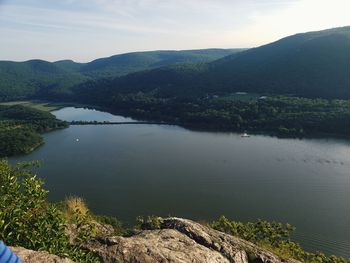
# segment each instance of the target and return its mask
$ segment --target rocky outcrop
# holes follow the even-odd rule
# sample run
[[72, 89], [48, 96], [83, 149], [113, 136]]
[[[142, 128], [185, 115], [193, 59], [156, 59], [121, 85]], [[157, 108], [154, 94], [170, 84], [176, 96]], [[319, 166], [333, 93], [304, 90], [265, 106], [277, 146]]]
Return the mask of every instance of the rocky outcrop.
[[[97, 222], [93, 222], [93, 226], [95, 234], [99, 237], [104, 237], [113, 236], [114, 232], [114, 228], [110, 225], [106, 224], [101, 224]], [[79, 232], [85, 227], [80, 228], [75, 224], [70, 224], [66, 226], [65, 230], [65, 234], [69, 237], [69, 241], [71, 245], [75, 245], [76, 244], [76, 240], [79, 235]]]
[[37, 251], [30, 250], [20, 247], [10, 247], [10, 248], [23, 262], [28, 263], [74, 263], [74, 262], [68, 259], [59, 257], [48, 253], [49, 252]]
[[164, 229], [162, 230], [149, 230], [143, 231], [131, 237], [126, 238], [120, 237], [114, 237], [92, 240], [86, 244], [86, 248], [97, 253], [101, 258], [103, 262], [142, 262], [146, 263], [171, 262], [207, 262], [218, 263], [220, 262], [227, 263], [231, 262], [219, 253], [197, 243], [193, 240], [175, 230], [169, 229]]
[[239, 263], [248, 263], [252, 262], [261, 263], [296, 263], [299, 261], [291, 260], [284, 260], [266, 250], [262, 249], [251, 243], [246, 241], [212, 229], [190, 220], [178, 218], [169, 218], [164, 219], [160, 230], [145, 230], [137, 233], [130, 237], [113, 237], [97, 238], [86, 243], [83, 247], [96, 253], [100, 256], [102, 262], [141, 263], [153, 263], [160, 262], [165, 263], [169, 262], [176, 263], [200, 263], [224, 263], [228, 262]]
[[[100, 258], [102, 263], [300, 263], [299, 261], [293, 260], [284, 260], [270, 252], [242, 239], [220, 232], [190, 220], [174, 218], [161, 219], [160, 229], [139, 231], [129, 237], [109, 236], [113, 234], [113, 229], [107, 225], [97, 225], [99, 237], [84, 243], [83, 248], [96, 253]], [[44, 252], [40, 252], [29, 250], [19, 247], [10, 247], [25, 263], [73, 263], [73, 261], [66, 259]], [[77, 231], [76, 226], [73, 225], [66, 229], [71, 236], [73, 241]]]

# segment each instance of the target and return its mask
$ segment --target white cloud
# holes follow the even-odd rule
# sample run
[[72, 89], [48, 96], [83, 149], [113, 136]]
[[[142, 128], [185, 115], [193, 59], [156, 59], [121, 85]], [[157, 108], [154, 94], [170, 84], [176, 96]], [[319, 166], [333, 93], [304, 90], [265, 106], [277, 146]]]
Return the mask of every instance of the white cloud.
[[[38, 46], [50, 47], [52, 54], [46, 53], [44, 59], [57, 59], [70, 57], [79, 60], [88, 60], [101, 56], [105, 56], [127, 51], [161, 49], [175, 49], [221, 47], [248, 47], [260, 45], [294, 33], [350, 24], [350, 17], [347, 13], [350, 0], [319, 1], [313, 0], [59, 0], [11, 0], [0, 6], [0, 33], [2, 37], [0, 41], [0, 58], [25, 59], [37, 56], [37, 50]], [[17, 45], [9, 44], [15, 41], [8, 38], [14, 37], [11, 32], [26, 32], [16, 35]]]

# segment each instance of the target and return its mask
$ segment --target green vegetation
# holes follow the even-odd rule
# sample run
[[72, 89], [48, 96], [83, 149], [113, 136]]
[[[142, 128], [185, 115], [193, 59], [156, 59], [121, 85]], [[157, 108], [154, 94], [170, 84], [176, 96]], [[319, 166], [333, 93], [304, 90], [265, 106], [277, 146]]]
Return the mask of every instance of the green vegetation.
[[24, 62], [20, 62], [0, 61], [0, 101], [21, 100], [41, 96], [46, 96], [49, 92], [53, 96], [67, 97], [70, 93], [69, 88], [88, 79], [88, 78], [80, 74], [66, 71], [49, 62], [40, 60], [31, 60]]
[[172, 65], [185, 63], [208, 62], [213, 61], [241, 51], [244, 49], [204, 49], [202, 50], [167, 51], [135, 52], [112, 56], [111, 57], [98, 59], [83, 65], [79, 69], [81, 73], [93, 77], [113, 77], [122, 76], [130, 73], [147, 70]]
[[[29, 164], [20, 164], [14, 167], [9, 165], [6, 161], [0, 161], [0, 239], [9, 245], [22, 246], [29, 249], [42, 250], [64, 257], [68, 257], [79, 262], [99, 262], [98, 258], [91, 253], [85, 251], [80, 248], [79, 243], [85, 237], [81, 235], [74, 245], [69, 242], [69, 239], [65, 232], [65, 226], [66, 222], [64, 217], [58, 206], [47, 202], [47, 196], [48, 192], [43, 187], [43, 182], [37, 178], [28, 170], [24, 168]], [[84, 218], [79, 214], [76, 215], [78, 227], [85, 223]], [[90, 236], [84, 232], [86, 238]]]
[[172, 123], [195, 129], [232, 131], [237, 132], [266, 133], [282, 137], [300, 137], [325, 135], [348, 136], [350, 133], [350, 100], [340, 100], [308, 99], [304, 98], [280, 96], [276, 97], [266, 97], [261, 99], [249, 100], [230, 99], [226, 96], [222, 99], [211, 96], [206, 96], [198, 98], [161, 98], [139, 92], [136, 94], [128, 94], [124, 95], [116, 94], [112, 96], [107, 100], [99, 102], [102, 105], [106, 105], [110, 110], [137, 118], [155, 121], [163, 121], [168, 123]]
[[350, 99], [350, 92], [348, 88], [350, 81], [349, 67], [350, 65], [350, 27], [342, 27], [329, 30], [293, 35], [267, 45], [245, 51], [235, 56], [229, 56], [210, 64], [210, 72], [205, 77], [208, 83], [204, 88], [205, 90], [226, 91], [243, 91], [260, 93], [289, 94], [293, 94], [298, 96], [318, 98], [333, 98]]
[[[176, 123], [192, 128], [235, 131], [264, 132], [280, 136], [290, 137], [313, 136], [317, 134], [349, 135], [349, 102], [337, 99], [350, 99], [350, 51], [350, 27], [320, 31], [294, 35], [264, 46], [243, 51], [214, 49], [204, 50], [139, 52], [124, 54], [96, 60], [89, 63], [77, 63], [68, 60], [51, 63], [45, 61], [35, 60], [24, 62], [0, 62], [0, 100], [37, 98], [55, 101], [68, 101], [101, 106], [108, 110], [131, 115], [138, 118]], [[268, 94], [269, 99], [259, 100], [256, 94]], [[26, 134], [38, 143], [33, 134]], [[293, 98], [293, 96], [305, 97], [310, 99]], [[248, 92], [244, 96], [235, 92]], [[281, 94], [285, 97], [276, 97]]]
[[317, 253], [310, 253], [303, 250], [301, 246], [290, 239], [290, 233], [296, 229], [288, 224], [285, 225], [280, 223], [264, 221], [260, 220], [254, 223], [249, 222], [245, 223], [228, 220], [225, 216], [221, 216], [218, 220], [212, 222], [210, 226], [215, 229], [246, 240], [265, 248], [285, 259], [291, 258], [299, 260], [303, 262], [312, 263], [348, 263], [349, 261], [343, 258], [339, 258], [335, 256], [327, 256], [321, 252]]
[[136, 229], [149, 230], [161, 229], [161, 225], [163, 224], [163, 219], [160, 217], [152, 215], [153, 216], [138, 216], [136, 219], [136, 223], [135, 227]]
[[114, 94], [127, 94], [140, 92], [149, 93], [157, 97], [187, 97], [221, 93], [229, 94], [240, 91], [262, 94], [280, 94], [285, 95], [292, 94], [296, 96], [315, 98], [342, 99], [350, 99], [350, 92], [348, 88], [350, 84], [350, 27], [320, 31], [294, 35], [260, 47], [242, 51], [241, 49], [226, 50], [218, 49], [178, 51], [164, 51], [138, 52], [118, 55], [107, 58], [98, 59], [88, 63], [77, 63], [68, 60], [51, 63], [46, 61], [34, 60], [23, 62], [0, 61], [0, 101], [4, 101], [34, 98], [87, 102], [82, 98], [88, 97], [107, 98]]
[[149, 93], [158, 97], [180, 97], [203, 96], [207, 93], [211, 94], [240, 92], [278, 94], [286, 95], [291, 94], [298, 96], [313, 98], [342, 99], [350, 99], [350, 92], [348, 88], [350, 84], [350, 27], [294, 35], [280, 40], [267, 45], [237, 53], [209, 63], [194, 63], [163, 67], [128, 75], [120, 78], [89, 81], [81, 85], [81, 94], [89, 90], [99, 92], [98, 97], [107, 97], [113, 94], [120, 93], [124, 94], [141, 92]]
[[[98, 234], [98, 224], [109, 224], [113, 226], [115, 235], [127, 235], [131, 231], [125, 228], [116, 218], [105, 216], [96, 216], [91, 213], [82, 199], [77, 197], [71, 197], [58, 204], [52, 204], [47, 201], [48, 192], [43, 187], [43, 182], [30, 172], [27, 168], [37, 163], [24, 163], [12, 166], [4, 159], [0, 164], [0, 239], [9, 245], [22, 246], [30, 249], [47, 251], [57, 255], [70, 258], [78, 262], [99, 262], [95, 255], [81, 248], [82, 243]], [[284, 225], [276, 222], [259, 221], [254, 223], [246, 223], [230, 221], [223, 216], [208, 225], [213, 228], [252, 242], [269, 250], [284, 258], [292, 258], [311, 263], [346, 263], [350, 261], [333, 256], [327, 256], [321, 253], [307, 253], [296, 243], [290, 240], [290, 234], [295, 228], [288, 224]], [[154, 216], [137, 217], [137, 223], [134, 229], [160, 229], [163, 222], [162, 218]]]
[[105, 58], [98, 59], [88, 63], [78, 63], [68, 60], [53, 62], [53, 63], [41, 60], [31, 60], [23, 62], [0, 61], [0, 101], [20, 100], [38, 98], [43, 98], [53, 100], [69, 100], [72, 93], [72, 88], [77, 85], [86, 81], [104, 77], [115, 77], [138, 71], [146, 70], [168, 65], [182, 63], [205, 62], [212, 61], [240, 51], [243, 49], [208, 49], [206, 50], [166, 51], [139, 52], [123, 54]]
[[36, 101], [10, 101], [8, 102], [0, 102], [0, 106], [2, 105], [6, 106], [10, 106], [19, 105], [36, 109], [42, 111], [47, 111], [49, 112], [60, 109], [63, 105], [62, 105], [55, 103], [46, 102]]
[[43, 139], [40, 134], [41, 133], [47, 132], [55, 129], [67, 127], [67, 123], [56, 119], [51, 113], [38, 110], [33, 108], [20, 105], [8, 106], [4, 105], [0, 105], [0, 157], [16, 155], [28, 153], [30, 152], [43, 143]]

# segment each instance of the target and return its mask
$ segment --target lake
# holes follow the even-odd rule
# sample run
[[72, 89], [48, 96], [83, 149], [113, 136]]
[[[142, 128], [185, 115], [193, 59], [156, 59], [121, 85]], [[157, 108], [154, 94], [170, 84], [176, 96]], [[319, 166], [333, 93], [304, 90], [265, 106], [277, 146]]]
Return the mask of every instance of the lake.
[[[43, 166], [36, 172], [45, 179], [51, 201], [59, 201], [70, 195], [82, 196], [94, 213], [115, 216], [127, 222], [131, 222], [139, 215], [171, 215], [198, 220], [212, 220], [223, 214], [232, 219], [245, 221], [263, 219], [290, 223], [298, 227], [295, 237], [308, 250], [319, 250], [336, 255], [350, 257], [350, 141], [337, 139], [282, 139], [266, 136], [253, 136], [244, 139], [238, 134], [191, 131], [177, 126], [139, 124], [141, 125], [95, 125], [75, 126], [44, 134], [45, 144], [29, 155], [10, 159], [11, 162], [34, 160], [43, 160]], [[58, 118], [66, 120], [103, 121], [132, 121], [132, 119], [93, 110], [69, 107], [53, 112]]]

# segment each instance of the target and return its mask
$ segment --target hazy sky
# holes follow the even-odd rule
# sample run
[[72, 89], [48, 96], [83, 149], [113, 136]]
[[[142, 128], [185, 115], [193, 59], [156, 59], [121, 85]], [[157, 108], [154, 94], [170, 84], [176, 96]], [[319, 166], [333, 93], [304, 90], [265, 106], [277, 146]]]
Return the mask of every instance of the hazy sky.
[[0, 60], [25, 60], [33, 58], [39, 58], [49, 60], [71, 59], [84, 62], [97, 58], [125, 52], [149, 50], [170, 49], [179, 49], [252, 47], [261, 45], [295, 33], [329, 28], [350, 25], [350, 0], [193, 0], [0, 0]]

